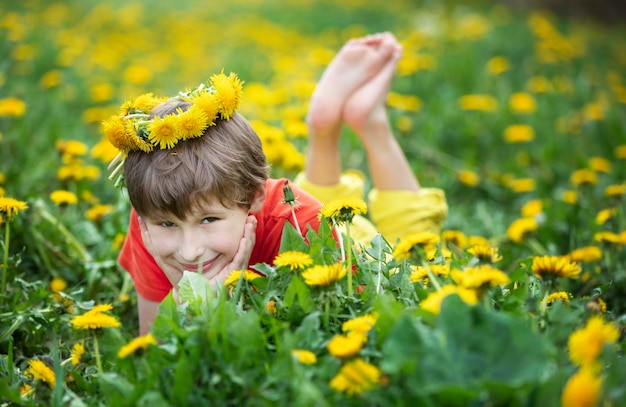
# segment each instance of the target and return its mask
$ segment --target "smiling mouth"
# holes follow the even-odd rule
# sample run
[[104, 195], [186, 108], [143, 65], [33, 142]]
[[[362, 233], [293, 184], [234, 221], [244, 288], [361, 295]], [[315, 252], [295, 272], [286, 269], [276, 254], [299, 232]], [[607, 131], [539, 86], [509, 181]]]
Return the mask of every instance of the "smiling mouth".
[[181, 263], [181, 266], [182, 264], [184, 270], [192, 272], [197, 272], [200, 270], [200, 272], [204, 273], [208, 271], [214, 265], [217, 258], [217, 257], [213, 259], [208, 261], [202, 262], [200, 265], [200, 269], [197, 263], [195, 264], [187, 264]]

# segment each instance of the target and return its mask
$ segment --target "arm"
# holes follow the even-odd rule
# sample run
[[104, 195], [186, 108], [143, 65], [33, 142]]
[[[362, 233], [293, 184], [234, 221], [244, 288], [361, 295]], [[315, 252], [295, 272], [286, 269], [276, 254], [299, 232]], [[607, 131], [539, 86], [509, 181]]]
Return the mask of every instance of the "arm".
[[158, 311], [159, 302], [152, 301], [147, 299], [138, 293], [137, 296], [138, 311], [139, 327], [139, 335], [145, 335], [149, 333], [152, 325], [157, 315]]

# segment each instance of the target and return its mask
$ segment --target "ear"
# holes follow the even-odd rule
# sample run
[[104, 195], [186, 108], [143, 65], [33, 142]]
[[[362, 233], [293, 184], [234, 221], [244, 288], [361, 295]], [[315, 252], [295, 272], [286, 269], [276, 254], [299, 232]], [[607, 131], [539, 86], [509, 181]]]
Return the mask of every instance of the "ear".
[[260, 212], [263, 206], [266, 196], [266, 188], [265, 184], [262, 184], [258, 189], [256, 192], [252, 202], [250, 206], [249, 213], [252, 214]]

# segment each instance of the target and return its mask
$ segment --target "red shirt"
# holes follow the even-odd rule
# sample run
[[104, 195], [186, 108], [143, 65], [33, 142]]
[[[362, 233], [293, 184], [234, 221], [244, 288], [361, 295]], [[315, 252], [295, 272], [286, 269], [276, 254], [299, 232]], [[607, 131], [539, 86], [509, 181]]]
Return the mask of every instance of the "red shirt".
[[[136, 211], [131, 209], [128, 233], [118, 259], [120, 264], [132, 277], [136, 290], [140, 295], [149, 300], [159, 302], [164, 299], [172, 288], [171, 284], [143, 243]], [[256, 242], [251, 254], [249, 266], [259, 263], [272, 264], [279, 251], [284, 224], [288, 221], [293, 225], [293, 221], [290, 206], [283, 202], [283, 186], [286, 179], [268, 179], [266, 183], [266, 196], [262, 211], [253, 215], [257, 218], [256, 237]], [[290, 183], [292, 189], [297, 199], [296, 214], [301, 231], [304, 237], [309, 229], [307, 225], [311, 225], [314, 230], [318, 230], [320, 223], [318, 216], [322, 204], [316, 199], [296, 186]]]

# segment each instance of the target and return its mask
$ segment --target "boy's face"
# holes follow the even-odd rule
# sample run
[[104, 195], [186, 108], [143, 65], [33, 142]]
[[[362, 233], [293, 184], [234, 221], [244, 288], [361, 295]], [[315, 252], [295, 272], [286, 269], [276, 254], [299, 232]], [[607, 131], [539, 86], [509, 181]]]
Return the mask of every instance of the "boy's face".
[[[254, 202], [250, 210], [237, 207], [228, 208], [224, 206], [217, 200], [212, 200], [212, 204], [204, 204], [199, 209], [194, 209], [186, 219], [180, 219], [172, 215], [167, 215], [157, 218], [143, 218], [142, 226], [144, 242], [174, 287], [178, 284], [184, 270], [196, 272], [200, 269], [204, 276], [210, 280], [224, 281], [232, 270], [246, 268], [252, 247], [242, 247], [242, 240], [246, 224], [250, 224], [249, 214], [260, 210], [264, 199], [264, 194], [259, 201]], [[233, 258], [242, 259], [242, 251], [249, 251], [244, 254], [245, 264], [233, 266]], [[145, 241], [147, 237], [151, 240], [151, 244]]]

